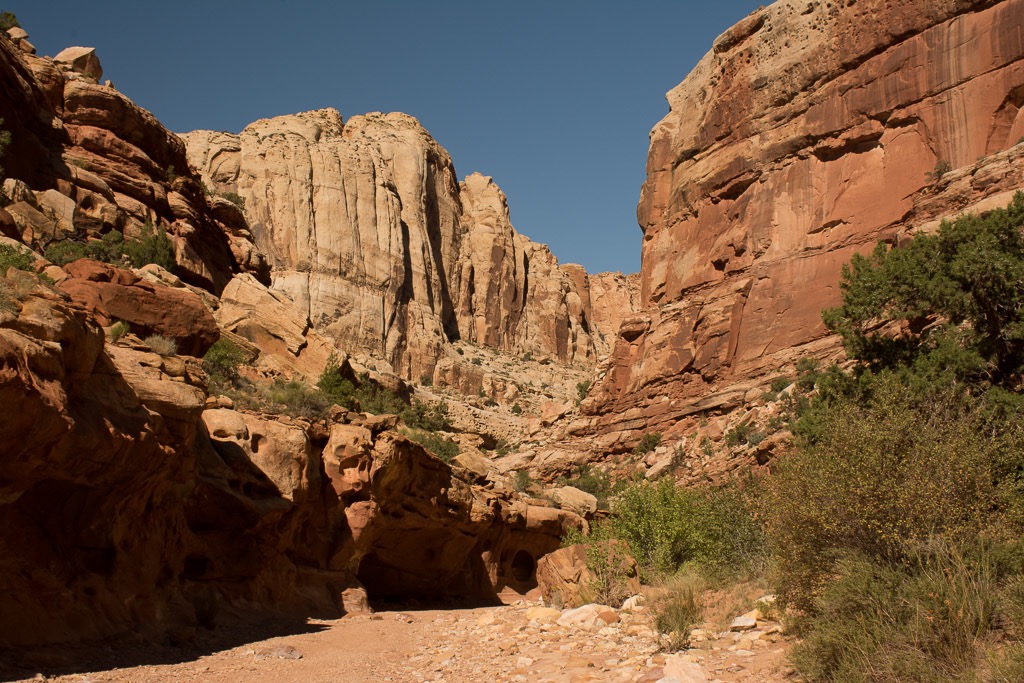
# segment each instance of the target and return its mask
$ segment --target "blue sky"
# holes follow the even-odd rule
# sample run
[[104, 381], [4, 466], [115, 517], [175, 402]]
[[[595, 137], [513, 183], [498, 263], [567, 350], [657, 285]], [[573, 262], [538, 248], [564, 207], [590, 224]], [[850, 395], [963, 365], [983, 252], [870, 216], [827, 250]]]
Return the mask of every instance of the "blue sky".
[[14, 11], [41, 54], [52, 55], [70, 45], [97, 46], [106, 78], [177, 133], [200, 128], [237, 132], [254, 119], [330, 106], [346, 117], [370, 111], [403, 111], [416, 117], [451, 154], [460, 178], [475, 171], [493, 176], [508, 196], [513, 225], [532, 239], [549, 244], [560, 261], [581, 263], [590, 271], [638, 271], [642, 236], [634, 214], [644, 176], [649, 130], [668, 112], [663, 94], [680, 82], [725, 29], [759, 6], [759, 0], [668, 1], [527, 0], [499, 3], [476, 0], [314, 2], [307, 0], [106, 1], [0, 0], [0, 9]]

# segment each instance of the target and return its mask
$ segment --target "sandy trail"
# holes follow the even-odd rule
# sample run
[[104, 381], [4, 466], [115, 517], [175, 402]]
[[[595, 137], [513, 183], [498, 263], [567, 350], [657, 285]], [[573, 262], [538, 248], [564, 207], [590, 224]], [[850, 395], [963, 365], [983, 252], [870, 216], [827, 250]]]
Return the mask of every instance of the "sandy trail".
[[[0, 681], [55, 681], [61, 683], [164, 683], [207, 681], [214, 683], [334, 683], [421, 682], [465, 683], [486, 682], [648, 683], [660, 680], [670, 657], [661, 652], [656, 633], [650, 630], [650, 614], [621, 612], [621, 621], [608, 627], [586, 630], [535, 617], [536, 602], [508, 606], [418, 611], [390, 611], [348, 616], [339, 620], [311, 620], [301, 623], [252, 623], [196, 632], [194, 641], [183, 647], [157, 646], [141, 643], [0, 653]], [[738, 643], [724, 636], [682, 656], [702, 666], [706, 681], [768, 683], [791, 681], [792, 670], [785, 664], [787, 642], [772, 634]]]

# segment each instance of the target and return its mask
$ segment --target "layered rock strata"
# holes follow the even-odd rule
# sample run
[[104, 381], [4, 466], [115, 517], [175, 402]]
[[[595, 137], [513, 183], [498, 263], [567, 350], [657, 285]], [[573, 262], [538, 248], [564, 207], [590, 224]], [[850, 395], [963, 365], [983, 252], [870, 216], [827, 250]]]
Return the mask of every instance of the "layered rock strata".
[[548, 250], [513, 230], [505, 196], [491, 179], [475, 173], [459, 184], [449, 155], [410, 115], [373, 113], [343, 121], [338, 111], [327, 109], [254, 122], [238, 135], [199, 130], [185, 135], [189, 159], [211, 186], [240, 195], [257, 244], [268, 255], [274, 268], [273, 289], [286, 295], [304, 312], [315, 329], [353, 350], [361, 350], [386, 361], [405, 379], [432, 377], [441, 358], [462, 367], [450, 344], [462, 340], [508, 352], [592, 365], [603, 347], [591, 300], [587, 273], [577, 266], [561, 266]]
[[174, 245], [181, 276], [192, 283], [220, 292], [235, 271], [250, 270], [266, 281], [268, 273], [264, 258], [253, 246], [243, 220], [204, 196], [199, 179], [190, 173], [182, 141], [108, 83], [99, 84], [102, 69], [92, 48], [68, 48], [55, 59], [43, 58], [24, 48], [24, 38], [14, 40], [0, 31], [0, 117], [12, 140], [2, 160], [6, 176], [4, 192], [11, 205], [6, 207], [15, 225], [16, 237], [40, 250], [56, 241], [66, 239], [82, 241], [116, 231], [130, 238], [138, 237], [147, 221], [166, 230]]
[[622, 323], [610, 361], [572, 431], [579, 435], [602, 434], [598, 447], [625, 449], [644, 432], [689, 429], [685, 416], [734, 409], [771, 374], [805, 354], [827, 356], [839, 348], [821, 324], [820, 310], [838, 302], [840, 268], [852, 254], [975, 206], [1024, 184], [1010, 161], [1024, 132], [1024, 3], [1020, 0], [909, 0], [897, 4], [873, 0], [844, 4], [802, 0], [782, 0], [755, 12], [721, 36], [690, 75], [667, 95], [671, 111], [652, 131], [647, 177], [637, 212], [644, 233], [641, 281], [643, 313]]
[[[398, 418], [367, 416], [336, 409], [328, 423], [234, 410], [207, 396], [205, 374], [198, 358], [156, 352], [132, 333], [108, 344], [94, 314], [143, 288], [148, 293], [132, 326], [155, 326], [171, 336], [196, 314], [199, 296], [185, 289], [148, 284], [140, 275], [84, 260], [70, 265], [58, 288], [33, 274], [11, 269], [0, 280], [0, 403], [15, 407], [0, 425], [0, 646], [107, 637], [130, 629], [151, 637], [188, 632], [244, 608], [327, 616], [365, 607], [366, 599], [450, 596], [494, 600], [506, 588], [523, 592], [535, 586], [536, 560], [558, 547], [562, 534], [585, 523], [575, 513], [531, 505], [512, 494], [509, 480], [465, 453], [451, 467], [395, 431]], [[192, 322], [196, 337], [179, 337], [183, 347], [200, 353], [209, 342]]]

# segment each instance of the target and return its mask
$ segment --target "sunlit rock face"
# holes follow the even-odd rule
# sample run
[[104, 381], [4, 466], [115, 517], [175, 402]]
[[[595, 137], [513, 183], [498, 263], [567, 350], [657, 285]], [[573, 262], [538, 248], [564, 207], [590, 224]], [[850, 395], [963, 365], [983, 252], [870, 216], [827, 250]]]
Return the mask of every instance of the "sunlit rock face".
[[[583, 408], [591, 414], [573, 426], [577, 434], [603, 433], [607, 445], [628, 445], [642, 431], [670, 427], [683, 415], [738, 406], [749, 388], [808, 352], [824, 357], [839, 350], [820, 322], [821, 309], [838, 303], [840, 268], [855, 252], [868, 250], [879, 240], [934, 224], [936, 218], [978, 206], [1024, 184], [1014, 161], [1024, 132], [1024, 1], [927, 0], [834, 2], [783, 0], [755, 12], [722, 35], [690, 75], [667, 95], [671, 112], [654, 127], [638, 217], [643, 233], [641, 304], [645, 312], [623, 324], [604, 377]], [[948, 163], [953, 170], [936, 182], [934, 170]]]
[[577, 266], [560, 266], [548, 249], [518, 234], [511, 225], [506, 197], [490, 178], [474, 173], [460, 183], [449, 155], [412, 116], [373, 113], [343, 121], [337, 110], [327, 109], [254, 122], [238, 135], [200, 131], [185, 135], [189, 159], [213, 187], [241, 195], [256, 242], [268, 255], [274, 268], [273, 288], [287, 295], [307, 312], [312, 325], [350, 348], [363, 350], [387, 361], [400, 374], [412, 379], [431, 374], [450, 343], [460, 339], [518, 354], [529, 353], [564, 363], [592, 364], [601, 347], [590, 304], [588, 275]]

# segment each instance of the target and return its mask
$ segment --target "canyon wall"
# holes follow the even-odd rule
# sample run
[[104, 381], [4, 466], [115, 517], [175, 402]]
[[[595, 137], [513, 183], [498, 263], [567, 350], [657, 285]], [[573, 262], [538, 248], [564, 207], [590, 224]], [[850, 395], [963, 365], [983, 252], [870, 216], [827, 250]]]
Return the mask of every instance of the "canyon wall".
[[637, 215], [643, 232], [640, 315], [627, 319], [619, 330], [612, 356], [570, 432], [611, 450], [629, 448], [644, 431], [680, 431], [693, 427], [685, 416], [730, 410], [802, 355], [834, 357], [840, 349], [821, 324], [820, 310], [838, 303], [840, 267], [855, 253], [870, 250], [876, 242], [937, 224], [940, 217], [1008, 201], [1011, 191], [1024, 185], [1017, 161], [1024, 128], [1024, 0], [862, 0], [846, 3], [800, 0], [783, 0], [755, 12], [719, 37], [691, 74], [667, 95], [671, 112], [655, 126]]
[[268, 281], [266, 262], [254, 248], [243, 223], [220, 201], [207, 201], [196, 176], [189, 171], [183, 142], [147, 111], [138, 106], [102, 78], [100, 62], [92, 48], [69, 48], [52, 59], [38, 56], [24, 37], [12, 39], [5, 35], [0, 40], [0, 117], [12, 140], [3, 158], [5, 173], [4, 193], [9, 201], [0, 217], [3, 233], [41, 250], [60, 239], [81, 241], [118, 231], [128, 238], [138, 238], [146, 222], [165, 230], [173, 243], [181, 276], [192, 283], [219, 292], [236, 271], [247, 270]]
[[594, 364], [599, 353], [608, 348], [595, 328], [587, 275], [579, 266], [560, 266], [548, 249], [518, 234], [511, 225], [506, 197], [491, 179], [475, 173], [459, 183], [450, 156], [414, 118], [401, 113], [356, 115], [345, 122], [336, 110], [327, 109], [257, 121], [237, 135], [198, 130], [184, 135], [190, 160], [211, 187], [240, 195], [257, 245], [268, 255], [273, 269], [273, 289], [286, 295], [306, 313], [315, 328], [351, 350], [360, 350], [386, 361], [404, 378], [434, 377], [439, 359], [459, 363], [449, 344], [461, 340], [518, 355], [528, 353], [563, 363]]

